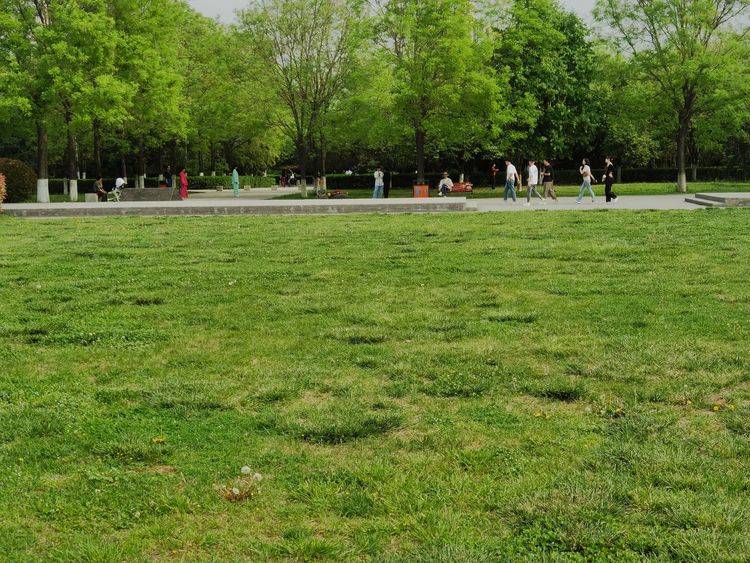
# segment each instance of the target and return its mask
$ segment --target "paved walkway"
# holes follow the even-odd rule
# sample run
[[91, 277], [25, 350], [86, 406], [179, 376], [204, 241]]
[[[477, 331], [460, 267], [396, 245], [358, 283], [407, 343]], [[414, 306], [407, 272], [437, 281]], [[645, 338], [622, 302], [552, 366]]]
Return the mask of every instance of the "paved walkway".
[[24, 217], [70, 217], [135, 215], [144, 216], [173, 215], [235, 215], [387, 213], [449, 212], [466, 211], [493, 212], [549, 211], [575, 210], [579, 211], [614, 210], [695, 210], [703, 207], [686, 202], [684, 195], [636, 196], [624, 196], [616, 203], [607, 204], [602, 198], [594, 203], [587, 199], [580, 205], [575, 203], [575, 198], [561, 198], [559, 202], [543, 203], [537, 200], [526, 206], [525, 199], [515, 202], [505, 202], [500, 198], [468, 200], [462, 197], [419, 199], [389, 199], [385, 200], [359, 199], [329, 200], [310, 199], [304, 200], [282, 200], [230, 197], [210, 198], [206, 194], [184, 201], [158, 202], [15, 204], [8, 204], [3, 207], [8, 215]]
[[586, 199], [580, 204], [576, 204], [576, 197], [567, 197], [559, 198], [559, 202], [550, 201], [543, 203], [537, 199], [527, 206], [525, 197], [515, 203], [511, 201], [505, 203], [502, 198], [482, 199], [470, 200], [470, 204], [475, 205], [479, 211], [486, 212], [515, 211], [524, 211], [544, 209], [549, 210], [596, 210], [609, 209], [616, 210], [620, 209], [635, 210], [691, 210], [700, 209], [700, 206], [685, 202], [686, 194], [672, 194], [666, 195], [621, 196], [616, 203], [607, 203], [603, 197], [598, 199], [592, 204], [590, 199]]

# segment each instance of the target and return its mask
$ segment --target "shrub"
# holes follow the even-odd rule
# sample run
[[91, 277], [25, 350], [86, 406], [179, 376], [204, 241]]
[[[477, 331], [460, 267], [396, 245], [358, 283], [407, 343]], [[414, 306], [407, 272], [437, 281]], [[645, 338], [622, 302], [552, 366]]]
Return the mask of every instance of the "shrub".
[[[210, 190], [219, 187], [227, 189], [231, 189], [231, 176], [197, 176], [189, 177], [189, 185], [190, 189], [205, 189]], [[273, 176], [261, 177], [263, 176], [240, 176], [240, 187], [250, 186], [254, 188], [264, 188], [273, 187], [278, 184], [277, 178]]]
[[5, 175], [6, 191], [6, 200], [10, 203], [17, 203], [31, 200], [35, 197], [37, 180], [37, 176], [33, 169], [24, 163], [20, 161], [12, 159], [0, 159], [0, 174]]

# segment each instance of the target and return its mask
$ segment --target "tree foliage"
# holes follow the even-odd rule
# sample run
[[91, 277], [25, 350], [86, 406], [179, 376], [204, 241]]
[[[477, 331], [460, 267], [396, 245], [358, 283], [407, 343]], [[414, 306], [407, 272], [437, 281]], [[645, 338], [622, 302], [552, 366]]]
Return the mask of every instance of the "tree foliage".
[[564, 163], [611, 154], [627, 165], [678, 164], [680, 187], [684, 189], [687, 163], [724, 163], [750, 156], [750, 72], [746, 14], [750, 0], [598, 0], [596, 28], [553, 0], [251, 0], [235, 25], [226, 25], [199, 15], [181, 0], [0, 0], [0, 153], [36, 163], [42, 201], [49, 172], [75, 179], [80, 172], [126, 176], [135, 164], [136, 185], [144, 175], [162, 173], [168, 164], [190, 166], [192, 172], [224, 172], [237, 167], [244, 173], [298, 166], [301, 173], [382, 165], [424, 181], [427, 168], [472, 172], [505, 155], [517, 160], [551, 158]]
[[689, 138], [696, 119], [715, 112], [728, 110], [733, 104], [747, 100], [747, 84], [750, 72], [747, 62], [748, 47], [745, 32], [737, 33], [732, 26], [750, 8], [750, 0], [714, 0], [710, 1], [654, 0], [647, 2], [639, 0], [598, 0], [596, 17], [613, 28], [612, 41], [619, 50], [628, 54], [641, 79], [652, 84], [659, 99], [667, 103], [669, 112], [663, 116], [671, 121], [675, 140], [678, 169], [678, 188], [686, 192], [686, 159]]

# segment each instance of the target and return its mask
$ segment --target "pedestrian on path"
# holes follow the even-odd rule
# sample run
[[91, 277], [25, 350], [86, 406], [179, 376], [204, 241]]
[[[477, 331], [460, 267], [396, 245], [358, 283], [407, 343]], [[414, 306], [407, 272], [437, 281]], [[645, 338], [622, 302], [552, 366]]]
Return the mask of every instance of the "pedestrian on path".
[[612, 158], [608, 156], [605, 160], [605, 173], [603, 179], [605, 186], [606, 203], [618, 202], [618, 196], [611, 190], [615, 182], [615, 169]]
[[384, 196], [384, 173], [381, 167], [377, 167], [377, 168], [374, 174], [374, 181], [375, 179], [373, 194], [373, 199], [382, 199]]
[[535, 162], [530, 160], [528, 170], [527, 202], [526, 205], [530, 205], [532, 196], [537, 196], [543, 203], [547, 203], [537, 190], [537, 186], [539, 183], [539, 170]]
[[507, 201], [510, 194], [512, 196], [513, 202], [517, 202], [515, 186], [518, 180], [518, 173], [516, 167], [508, 160], [505, 161], [506, 169], [506, 179], [504, 196], [504, 200]]
[[592, 185], [595, 181], [590, 166], [590, 161], [587, 159], [583, 159], [582, 164], [579, 170], [583, 180], [576, 203], [579, 204], [582, 202], [584, 195], [588, 192], [592, 199], [593, 204], [596, 200]]
[[179, 195], [181, 200], [185, 200], [188, 199], [188, 192], [189, 184], [187, 174], [185, 169], [183, 166], [179, 174], [180, 190]]
[[232, 186], [235, 198], [240, 198], [240, 181], [239, 174], [235, 166], [232, 173]]
[[554, 171], [553, 166], [550, 161], [544, 159], [542, 173], [541, 175], [544, 188], [544, 195], [545, 199], [551, 197], [554, 201], [558, 201], [554, 185]]

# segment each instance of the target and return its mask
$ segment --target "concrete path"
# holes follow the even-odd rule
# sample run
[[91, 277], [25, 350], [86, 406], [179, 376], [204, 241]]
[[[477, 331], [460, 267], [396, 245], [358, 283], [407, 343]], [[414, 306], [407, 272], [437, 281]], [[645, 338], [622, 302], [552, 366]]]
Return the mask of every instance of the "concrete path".
[[470, 201], [470, 205], [476, 205], [477, 210], [483, 212], [524, 211], [544, 209], [553, 211], [564, 210], [574, 210], [579, 211], [608, 209], [609, 210], [695, 210], [701, 207], [685, 202], [686, 194], [672, 194], [668, 195], [621, 196], [616, 203], [606, 203], [605, 198], [598, 198], [594, 204], [590, 199], [584, 199], [581, 204], [576, 204], [576, 197], [563, 197], [557, 202], [549, 200], [546, 204], [537, 199], [527, 206], [525, 197], [515, 203], [511, 201], [505, 203], [502, 198], [482, 199], [475, 199]]
[[571, 210], [582, 211], [607, 210], [695, 210], [702, 207], [686, 202], [684, 194], [653, 196], [624, 196], [616, 203], [607, 204], [602, 197], [592, 204], [589, 199], [578, 205], [573, 198], [561, 198], [559, 202], [542, 203], [538, 199], [527, 206], [524, 199], [513, 202], [504, 202], [502, 198], [468, 200], [462, 197], [419, 199], [389, 199], [385, 200], [359, 199], [329, 200], [310, 199], [304, 200], [281, 200], [231, 197], [213, 198], [198, 196], [185, 201], [155, 202], [17, 204], [4, 205], [6, 215], [24, 217], [68, 217], [190, 215], [275, 215], [362, 213], [402, 213], [475, 211], [484, 212], [559, 211]]

